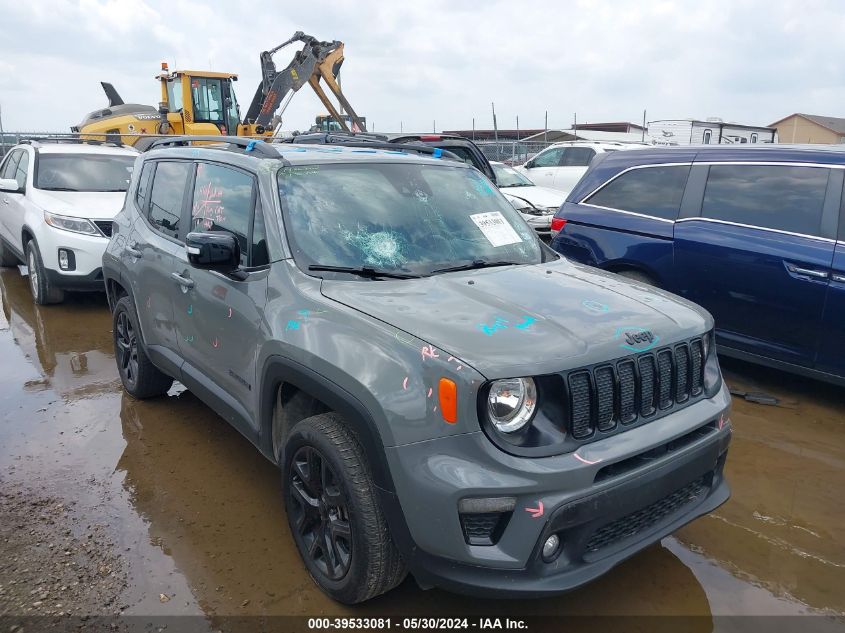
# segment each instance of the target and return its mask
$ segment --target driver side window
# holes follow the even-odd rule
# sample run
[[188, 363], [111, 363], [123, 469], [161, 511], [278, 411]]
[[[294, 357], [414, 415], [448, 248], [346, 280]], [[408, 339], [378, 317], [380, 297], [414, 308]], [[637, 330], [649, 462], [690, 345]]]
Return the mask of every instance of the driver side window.
[[551, 167], [558, 166], [561, 158], [566, 148], [554, 148], [542, 153], [533, 160], [532, 167]]

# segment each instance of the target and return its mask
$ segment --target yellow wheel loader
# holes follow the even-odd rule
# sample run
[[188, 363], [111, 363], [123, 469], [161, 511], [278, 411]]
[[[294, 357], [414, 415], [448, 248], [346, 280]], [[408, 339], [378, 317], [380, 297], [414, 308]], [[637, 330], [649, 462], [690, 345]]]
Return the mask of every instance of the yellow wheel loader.
[[[162, 86], [159, 107], [124, 103], [111, 83], [101, 82], [109, 102], [108, 107], [89, 113], [79, 125], [70, 128], [84, 139], [118, 141], [144, 149], [157, 135], [234, 135], [260, 138], [272, 136], [273, 130], [293, 95], [306, 83], [311, 86], [341, 130], [349, 131], [351, 126], [365, 132], [365, 121], [357, 115], [342, 92], [336, 78], [344, 59], [342, 41], [323, 42], [298, 30], [287, 42], [260, 54], [262, 80], [243, 119], [233, 87], [237, 74], [186, 70], [169, 71], [166, 62], [157, 78]], [[284, 70], [278, 72], [272, 58], [281, 49], [296, 41], [305, 44]], [[323, 90], [322, 80], [348, 114], [341, 114]]]

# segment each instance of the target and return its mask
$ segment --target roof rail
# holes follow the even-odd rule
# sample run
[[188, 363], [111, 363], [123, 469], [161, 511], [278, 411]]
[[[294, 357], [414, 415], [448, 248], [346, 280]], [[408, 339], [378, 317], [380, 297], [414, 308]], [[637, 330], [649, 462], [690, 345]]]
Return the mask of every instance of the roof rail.
[[458, 160], [463, 162], [459, 156], [447, 150], [426, 145], [418, 142], [394, 143], [384, 140], [370, 140], [363, 135], [357, 136], [350, 134], [319, 133], [302, 135], [289, 139], [285, 139], [278, 142], [293, 144], [341, 145], [349, 147], [358, 147], [388, 150], [401, 153], [406, 152], [415, 152], [432, 156], [436, 158], [441, 156], [450, 159]]
[[144, 151], [169, 147], [190, 145], [194, 142], [215, 143], [228, 146], [224, 148], [209, 146], [204, 147], [208, 149], [223, 149], [230, 150], [232, 146], [243, 148], [244, 152], [255, 152], [265, 157], [280, 158], [279, 152], [271, 148], [269, 143], [265, 143], [263, 139], [252, 139], [247, 137], [203, 135], [199, 136], [177, 136], [154, 139]]
[[43, 143], [73, 143], [80, 144], [103, 145], [118, 147], [126, 147], [128, 146], [118, 140], [105, 140], [82, 138], [76, 135], [54, 135], [50, 136], [21, 138], [18, 144], [27, 144], [36, 147]]

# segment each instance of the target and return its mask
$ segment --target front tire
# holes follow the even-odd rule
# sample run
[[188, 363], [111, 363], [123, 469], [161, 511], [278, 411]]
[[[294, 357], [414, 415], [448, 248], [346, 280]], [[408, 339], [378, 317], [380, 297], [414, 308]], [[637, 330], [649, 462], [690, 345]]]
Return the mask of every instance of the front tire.
[[174, 379], [166, 375], [154, 366], [147, 355], [141, 336], [136, 313], [133, 305], [128, 295], [118, 299], [113, 314], [113, 335], [116, 361], [121, 380], [126, 391], [132, 396], [138, 399], [144, 399], [164, 395], [170, 388]]
[[312, 578], [321, 590], [337, 601], [348, 604], [359, 603], [386, 592], [398, 585], [408, 573], [389, 532], [362, 449], [356, 438], [336, 413], [325, 413], [306, 419], [294, 427], [285, 446], [282, 468], [284, 502], [290, 528], [301, 556]]
[[60, 303], [64, 300], [65, 294], [63, 290], [54, 287], [50, 282], [47, 276], [39, 250], [34, 239], [31, 239], [26, 245], [26, 255], [30, 289], [35, 303], [39, 305], [47, 305]]

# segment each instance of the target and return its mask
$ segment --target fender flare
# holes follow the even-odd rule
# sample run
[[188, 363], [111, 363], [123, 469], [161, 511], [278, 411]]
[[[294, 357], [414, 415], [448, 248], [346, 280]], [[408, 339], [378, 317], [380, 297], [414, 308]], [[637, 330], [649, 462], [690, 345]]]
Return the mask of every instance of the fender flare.
[[364, 451], [375, 485], [386, 492], [394, 493], [395, 489], [387, 461], [384, 445], [373, 415], [359, 399], [339, 385], [312, 369], [292, 359], [279, 355], [271, 355], [265, 360], [260, 384], [259, 413], [259, 448], [270, 460], [276, 463], [272, 438], [273, 411], [279, 387], [284, 383], [290, 384], [317, 399], [342, 416], [356, 436]]

